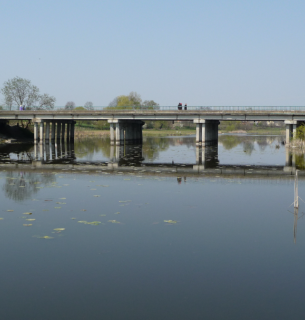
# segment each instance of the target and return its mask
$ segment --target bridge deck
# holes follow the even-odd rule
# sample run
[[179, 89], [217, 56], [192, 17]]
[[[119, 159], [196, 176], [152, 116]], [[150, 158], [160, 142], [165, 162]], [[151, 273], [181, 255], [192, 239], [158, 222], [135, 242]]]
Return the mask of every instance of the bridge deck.
[[305, 108], [300, 109], [285, 109], [281, 110], [277, 109], [263, 110], [259, 109], [241, 110], [224, 110], [220, 109], [214, 110], [137, 110], [96, 110], [92, 111], [72, 110], [32, 111], [10, 111], [0, 110], [0, 120], [34, 120], [39, 119], [49, 121], [53, 120], [57, 121], [62, 120], [125, 120], [150, 120], [188, 121], [192, 121], [195, 119], [232, 121], [236, 120], [241, 121], [259, 121], [263, 120], [272, 121], [281, 121], [288, 120], [305, 121]]

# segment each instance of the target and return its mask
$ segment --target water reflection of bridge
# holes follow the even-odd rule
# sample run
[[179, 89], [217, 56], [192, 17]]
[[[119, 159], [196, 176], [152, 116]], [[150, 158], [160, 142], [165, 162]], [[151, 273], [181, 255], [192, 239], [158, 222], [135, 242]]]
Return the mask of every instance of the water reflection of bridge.
[[[169, 163], [153, 162], [147, 162], [143, 156], [142, 145], [133, 146], [129, 145], [123, 146], [110, 146], [110, 157], [109, 161], [86, 161], [78, 160], [75, 155], [74, 144], [53, 144], [47, 145], [41, 145], [34, 145], [34, 152], [29, 154], [27, 159], [18, 157], [14, 161], [4, 157], [0, 159], [0, 167], [12, 168], [34, 169], [38, 168], [48, 170], [72, 170], [94, 172], [98, 171], [135, 173], [138, 172], [148, 174], [194, 175], [225, 176], [229, 176], [237, 178], [266, 177], [290, 177], [294, 175], [296, 169], [295, 156], [286, 149], [286, 161], [285, 166], [252, 165], [224, 164], [220, 164], [218, 160], [218, 147], [210, 147], [196, 148], [196, 158], [193, 163], [179, 163], [173, 162]], [[305, 171], [299, 171], [300, 178], [305, 175]]]

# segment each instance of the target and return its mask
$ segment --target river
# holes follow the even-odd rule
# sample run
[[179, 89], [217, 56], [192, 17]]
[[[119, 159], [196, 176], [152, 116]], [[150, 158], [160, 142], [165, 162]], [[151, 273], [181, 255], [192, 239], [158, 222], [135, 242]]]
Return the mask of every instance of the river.
[[111, 147], [108, 139], [93, 138], [75, 141], [74, 145], [47, 147], [43, 149], [29, 145], [0, 146], [0, 175], [1, 205], [0, 222], [1, 270], [0, 279], [1, 319], [45, 319], [122, 319], [126, 320], [245, 319], [303, 319], [305, 308], [302, 295], [305, 285], [303, 273], [305, 240], [304, 204], [301, 200], [298, 212], [293, 209], [295, 167], [300, 169], [299, 196], [304, 199], [305, 181], [303, 177], [304, 155], [288, 155], [280, 136], [256, 136], [220, 135], [218, 148], [197, 149], [194, 137], [180, 137], [144, 138], [143, 146]]

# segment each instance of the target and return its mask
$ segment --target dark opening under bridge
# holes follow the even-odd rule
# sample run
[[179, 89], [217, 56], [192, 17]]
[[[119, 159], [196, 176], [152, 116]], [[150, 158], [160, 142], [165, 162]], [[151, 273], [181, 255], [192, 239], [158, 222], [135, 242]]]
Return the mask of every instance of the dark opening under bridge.
[[103, 108], [100, 110], [56, 110], [48, 111], [36, 110], [12, 111], [0, 110], [0, 120], [31, 120], [34, 124], [34, 142], [47, 143], [50, 141], [61, 140], [65, 139], [70, 140], [74, 140], [74, 131], [75, 121], [92, 120], [90, 121], [103, 120], [107, 120], [110, 125], [110, 142], [119, 145], [126, 143], [138, 143], [142, 141], [142, 127], [145, 121], [193, 121], [196, 125], [196, 145], [203, 146], [217, 144], [218, 140], [218, 129], [219, 121], [284, 121], [286, 125], [286, 143], [289, 144], [291, 137], [296, 134], [297, 127], [305, 121], [305, 107], [187, 107], [187, 110], [178, 110], [177, 107], [158, 107], [154, 109], [144, 108], [139, 107], [122, 109], [114, 108]]

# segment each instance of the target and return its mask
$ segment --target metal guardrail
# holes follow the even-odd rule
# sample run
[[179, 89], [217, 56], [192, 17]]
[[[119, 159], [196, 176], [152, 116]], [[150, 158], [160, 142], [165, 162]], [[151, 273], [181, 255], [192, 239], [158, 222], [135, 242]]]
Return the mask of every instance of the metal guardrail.
[[[186, 110], [185, 107], [169, 106], [143, 107], [102, 107], [104, 106], [97, 107], [93, 107], [89, 109], [81, 108], [79, 107], [75, 109], [68, 109], [59, 106], [52, 109], [43, 109], [36, 107], [26, 107], [25, 111], [48, 111], [81, 112], [95, 111], [114, 112], [132, 112], [155, 111], [170, 111], [174, 112], [179, 111], [183, 112], [188, 111], [213, 112], [269, 112], [305, 112], [305, 106], [187, 106]], [[1, 107], [0, 111], [19, 111], [19, 107], [9, 107]]]

